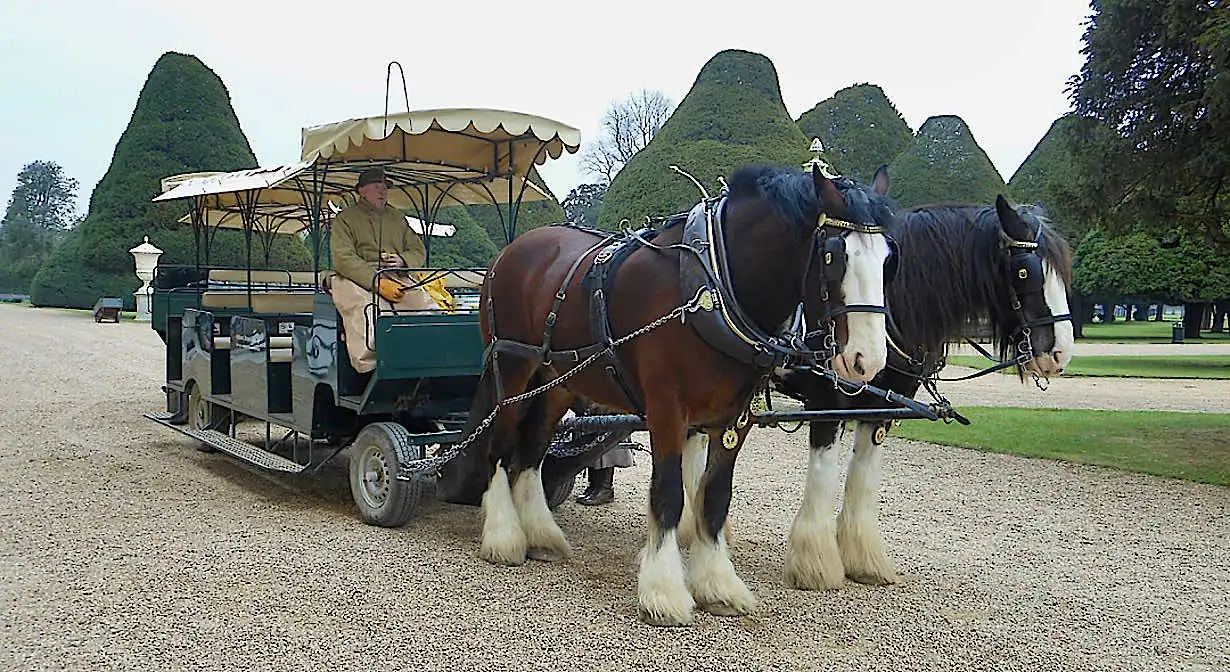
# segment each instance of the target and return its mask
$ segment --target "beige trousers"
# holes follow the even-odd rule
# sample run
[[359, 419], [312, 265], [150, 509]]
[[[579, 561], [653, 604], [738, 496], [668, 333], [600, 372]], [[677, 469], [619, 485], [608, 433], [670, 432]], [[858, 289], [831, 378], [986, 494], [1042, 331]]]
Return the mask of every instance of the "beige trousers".
[[334, 275], [330, 281], [330, 292], [335, 305], [343, 320], [347, 351], [351, 362], [356, 371], [363, 373], [373, 370], [377, 362], [374, 347], [377, 305], [381, 311], [401, 310], [418, 311], [437, 311], [439, 307], [426, 291], [421, 288], [408, 289], [399, 303], [394, 304], [340, 275]]

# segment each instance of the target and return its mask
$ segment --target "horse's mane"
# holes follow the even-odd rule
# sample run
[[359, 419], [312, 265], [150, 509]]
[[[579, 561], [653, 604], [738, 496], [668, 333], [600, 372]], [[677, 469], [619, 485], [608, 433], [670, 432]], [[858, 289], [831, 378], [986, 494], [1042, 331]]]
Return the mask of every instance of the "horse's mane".
[[[780, 215], [794, 226], [797, 234], [808, 234], [815, 228], [819, 207], [811, 174], [795, 169], [764, 165], [754, 165], [741, 168], [732, 174], [728, 182], [731, 199], [760, 198], [770, 202]], [[844, 177], [832, 180], [846, 200], [847, 218], [858, 223], [887, 223], [892, 217], [893, 208], [891, 200], [876, 193], [867, 186]]]
[[[886, 288], [892, 319], [909, 342], [899, 344], [914, 357], [919, 347], [933, 360], [942, 355], [948, 339], [960, 333], [970, 320], [986, 315], [994, 326], [993, 341], [1002, 359], [1011, 345], [1008, 339], [1015, 326], [1013, 313], [1009, 304], [1009, 282], [1000, 223], [994, 206], [946, 203], [917, 206], [902, 211], [889, 227], [889, 234], [900, 242], [901, 254], [896, 279]], [[1062, 236], [1050, 224], [1040, 207], [1017, 206], [1018, 213], [1034, 235], [1041, 231], [1039, 249], [1055, 271], [1060, 273], [1066, 286], [1070, 282], [1070, 248]]]

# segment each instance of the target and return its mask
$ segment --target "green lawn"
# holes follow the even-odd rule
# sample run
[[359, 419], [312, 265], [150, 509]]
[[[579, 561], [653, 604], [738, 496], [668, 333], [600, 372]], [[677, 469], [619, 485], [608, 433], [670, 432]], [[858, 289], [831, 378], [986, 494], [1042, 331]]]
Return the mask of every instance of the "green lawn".
[[[1082, 341], [1113, 343], [1171, 343], [1172, 322], [1129, 322], [1120, 320], [1109, 324], [1084, 324]], [[1205, 331], [1199, 340], [1189, 339], [1184, 342], [1230, 342], [1230, 334], [1215, 334]]]
[[1039, 458], [1054, 459], [1213, 484], [1230, 486], [1230, 415], [1219, 414], [1131, 411], [1063, 410], [990, 407], [970, 407], [959, 409], [972, 423], [968, 426], [910, 419], [892, 430], [892, 435], [933, 443]]
[[[1081, 356], [1078, 351], [1071, 364], [1064, 372], [1063, 376], [1125, 377], [1203, 379], [1230, 379], [1230, 355], [1147, 355]], [[981, 356], [954, 355], [949, 358], [949, 364], [974, 368], [986, 368], [992, 362]], [[1011, 375], [1016, 375], [1015, 368], [1003, 370]], [[940, 374], [950, 378], [952, 374]]]

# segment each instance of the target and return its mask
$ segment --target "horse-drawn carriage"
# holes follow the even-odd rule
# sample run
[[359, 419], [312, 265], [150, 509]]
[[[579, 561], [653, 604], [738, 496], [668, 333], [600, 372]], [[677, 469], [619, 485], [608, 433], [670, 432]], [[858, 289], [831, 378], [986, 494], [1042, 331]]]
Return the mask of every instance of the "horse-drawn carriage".
[[[446, 500], [484, 506], [481, 557], [500, 564], [567, 555], [568, 546], [549, 511], [566, 499], [580, 470], [639, 430], [648, 430], [653, 444], [650, 531], [640, 575], [642, 612], [652, 623], [688, 623], [692, 597], [714, 613], [745, 613], [754, 601], [730, 565], [722, 533], [735, 457], [752, 427], [784, 423], [860, 421], [860, 429], [899, 418], [961, 419], [940, 396], [930, 405], [909, 396], [936, 370], [931, 359], [916, 361], [892, 339], [885, 289], [898, 255], [887, 232], [894, 217], [885, 204], [886, 173], [865, 186], [821, 171], [741, 169], [716, 198], [703, 189], [696, 207], [636, 230], [596, 231], [561, 223], [518, 237], [518, 214], [523, 203], [550, 197], [535, 180], [534, 167], [580, 147], [578, 130], [541, 117], [506, 111], [442, 109], [350, 120], [303, 130], [300, 162], [274, 168], [169, 177], [156, 201], [188, 200], [198, 251], [195, 265], [159, 265], [153, 282], [152, 325], [166, 343], [166, 411], [146, 416], [247, 463], [276, 472], [308, 475], [347, 450], [352, 494], [364, 521], [386, 527], [405, 524], [429, 487]], [[376, 310], [372, 315], [377, 367], [366, 374], [353, 369], [323, 260], [331, 212], [354, 199], [357, 177], [380, 166], [392, 183], [388, 202], [420, 220], [429, 261], [412, 276], [421, 284], [440, 282], [462, 300], [441, 311]], [[998, 329], [1016, 329], [1005, 342], [1023, 345], [1011, 365], [1024, 365], [1039, 350], [1060, 363], [1055, 337], [1048, 345], [1029, 330], [1067, 318], [1042, 288], [1041, 225], [1026, 225], [1004, 204], [994, 225], [978, 224], [993, 280], [978, 282], [995, 296], [970, 301], [969, 311], [1010, 297], [1013, 312], [993, 310]], [[431, 236], [441, 207], [493, 205], [505, 232], [504, 248], [488, 269], [431, 267]], [[269, 252], [277, 235], [301, 236], [313, 254], [312, 272], [269, 268]], [[242, 230], [249, 260], [243, 269], [210, 265], [210, 240], [225, 228]], [[696, 584], [684, 588], [675, 529], [694, 525]], [[906, 366], [925, 365], [897, 392], [871, 385], [892, 356]], [[837, 543], [821, 517], [806, 522], [806, 550]], [[797, 585], [815, 587], [831, 582], [830, 570], [798, 569]], [[774, 410], [775, 387], [807, 402], [806, 410]], [[1010, 285], [997, 254], [1009, 248], [1020, 285]], [[252, 264], [252, 240], [264, 242], [265, 264]], [[704, 439], [719, 449], [697, 457]]]

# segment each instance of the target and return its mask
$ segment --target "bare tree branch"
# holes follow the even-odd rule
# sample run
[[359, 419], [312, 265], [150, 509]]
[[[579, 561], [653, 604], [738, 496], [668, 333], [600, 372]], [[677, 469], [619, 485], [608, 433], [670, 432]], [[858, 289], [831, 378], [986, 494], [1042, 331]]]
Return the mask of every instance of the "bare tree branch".
[[601, 135], [583, 151], [580, 163], [582, 170], [599, 178], [605, 184], [609, 184], [622, 167], [628, 163], [636, 153], [645, 148], [670, 117], [675, 106], [661, 91], [642, 89], [621, 101], [612, 103], [605, 112], [601, 122]]

